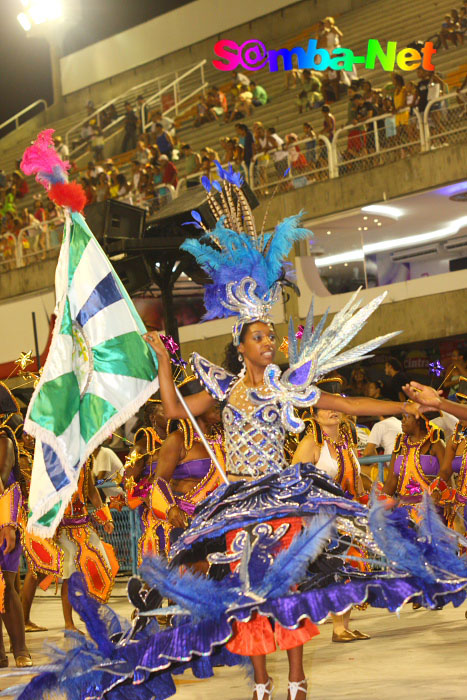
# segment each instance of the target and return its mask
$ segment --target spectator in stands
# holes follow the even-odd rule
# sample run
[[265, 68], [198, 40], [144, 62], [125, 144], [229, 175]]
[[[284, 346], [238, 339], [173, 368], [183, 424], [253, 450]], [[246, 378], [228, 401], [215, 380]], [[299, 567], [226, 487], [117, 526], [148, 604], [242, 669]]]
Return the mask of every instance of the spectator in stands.
[[256, 107], [258, 107], [266, 105], [268, 101], [268, 95], [265, 88], [253, 81], [251, 81], [249, 86], [249, 90], [253, 93], [252, 104]]
[[226, 117], [228, 110], [228, 105], [226, 95], [214, 85], [208, 92], [208, 106], [211, 118], [214, 120], [218, 120]]
[[352, 396], [366, 396], [367, 394], [369, 382], [368, 377], [363, 367], [358, 366], [353, 369], [351, 374], [350, 381], [348, 386], [347, 393]]
[[336, 125], [336, 121], [334, 116], [331, 111], [330, 107], [328, 105], [324, 105], [321, 109], [323, 116], [323, 127], [320, 133], [328, 138], [332, 142], [334, 135]]
[[104, 172], [104, 168], [102, 166], [98, 165], [92, 160], [88, 162], [87, 167], [87, 178], [92, 179], [96, 179], [97, 181], [97, 178], [100, 173]]
[[176, 134], [175, 124], [174, 120], [167, 116], [162, 114], [161, 109], [155, 109], [151, 114], [151, 119], [153, 123], [151, 130], [154, 134], [153, 128], [157, 122], [158, 123], [162, 124], [163, 129], [169, 133], [172, 138], [174, 138]]
[[343, 32], [338, 28], [333, 17], [329, 16], [324, 19], [324, 26], [326, 45], [325, 47], [329, 54], [331, 55], [334, 49], [341, 46], [341, 40], [343, 36]]
[[7, 182], [7, 178], [6, 174], [4, 170], [0, 168], [0, 190], [6, 187]]
[[[262, 185], [266, 185], [267, 181], [267, 167], [270, 160], [270, 156], [268, 153], [272, 146], [272, 142], [266, 133], [263, 123], [259, 121], [256, 121], [253, 126], [255, 161], [256, 166], [255, 170], [259, 180]], [[262, 189], [262, 194], [266, 195], [269, 192], [265, 189]]]
[[306, 139], [305, 152], [306, 159], [309, 165], [316, 165], [317, 157], [317, 146], [318, 138], [316, 133], [312, 125], [308, 122], [304, 122], [303, 125], [304, 138]]
[[202, 176], [206, 176], [210, 179], [211, 179], [211, 175], [213, 171], [213, 165], [211, 161], [207, 156], [203, 156], [201, 159], [201, 166], [200, 173]]
[[338, 101], [340, 97], [339, 72], [328, 68], [323, 72], [322, 79], [322, 94], [325, 102], [330, 103]]
[[418, 125], [416, 116], [414, 111], [418, 98], [418, 91], [414, 81], [407, 81], [406, 86], [406, 103], [409, 108], [409, 120], [407, 126], [407, 130], [409, 143], [417, 141], [418, 137]]
[[275, 127], [268, 127], [267, 132], [271, 152], [271, 156], [274, 166], [279, 177], [283, 177], [288, 167], [288, 152], [284, 148], [284, 141], [277, 133]]
[[101, 162], [104, 157], [104, 146], [105, 142], [101, 127], [94, 127], [93, 134], [90, 144], [93, 155], [96, 161]]
[[110, 175], [110, 179], [109, 192], [110, 198], [115, 199], [118, 197], [119, 186], [117, 178], [119, 173], [118, 174], [117, 170], [113, 170]]
[[[231, 164], [234, 168], [238, 165], [239, 155], [239, 149], [238, 138], [228, 137], [226, 138], [221, 138], [220, 141], [221, 145], [224, 150], [224, 157], [222, 160], [223, 163]], [[240, 156], [240, 163], [243, 157]]]
[[356, 106], [356, 121], [355, 123], [360, 125], [363, 141], [362, 148], [371, 152], [375, 150], [375, 146], [374, 129], [372, 125], [364, 125], [365, 121], [378, 115], [375, 105], [370, 101], [364, 99], [363, 95], [358, 94], [354, 96], [353, 100]]
[[208, 147], [203, 147], [200, 151], [200, 152], [201, 157], [208, 157], [210, 160], [212, 165], [214, 166], [214, 162], [215, 160], [219, 160], [219, 156], [217, 152], [212, 148], [207, 146]]
[[240, 92], [241, 87], [249, 87], [250, 81], [248, 77], [240, 72], [236, 70], [233, 73], [233, 82], [231, 86], [230, 85], [230, 90], [233, 96], [237, 97]]
[[136, 148], [138, 125], [138, 118], [128, 100], [124, 105], [125, 110], [124, 123], [124, 136], [122, 144], [122, 153]]
[[165, 184], [169, 184], [176, 188], [178, 183], [178, 174], [175, 165], [171, 162], [166, 154], [161, 154], [159, 158], [160, 168], [161, 168], [162, 182]]
[[150, 162], [151, 154], [143, 140], [139, 140], [136, 146], [135, 159], [139, 164], [143, 166]]
[[172, 157], [174, 146], [172, 138], [168, 132], [164, 130], [161, 122], [157, 122], [155, 125], [155, 142], [161, 155], [166, 155], [169, 161]]
[[84, 144], [89, 145], [90, 142], [94, 132], [93, 126], [91, 125], [89, 121], [86, 121], [82, 127], [81, 132], [81, 139], [79, 142], [80, 145]]
[[239, 123], [235, 125], [238, 136], [240, 145], [242, 146], [243, 152], [243, 159], [248, 171], [253, 157], [253, 152], [254, 142], [253, 135], [245, 123]]
[[194, 122], [194, 126], [198, 127], [208, 122], [212, 119], [206, 99], [203, 95], [198, 96], [198, 101], [196, 105], [196, 116]]
[[81, 180], [81, 184], [83, 188], [86, 195], [86, 206], [90, 205], [96, 201], [96, 193], [95, 188], [92, 184], [90, 179], [84, 176]]
[[46, 219], [46, 212], [43, 206], [42, 196], [38, 195], [34, 195], [34, 213], [33, 215], [36, 220], [43, 223]]
[[398, 141], [402, 143], [407, 141], [407, 126], [410, 114], [410, 110], [407, 105], [407, 93], [404, 78], [398, 73], [394, 72], [391, 77], [395, 88], [393, 98], [394, 105], [393, 110], [395, 115], [395, 119]]
[[[402, 432], [402, 428], [400, 419], [394, 416], [386, 417], [381, 416], [380, 420], [374, 424], [370, 432], [367, 443], [362, 456], [376, 456], [378, 453], [378, 449], [382, 449], [382, 454], [391, 455], [397, 435]], [[369, 387], [375, 386], [379, 386], [379, 382], [370, 382]]]
[[402, 389], [403, 386], [409, 382], [408, 376], [403, 372], [401, 363], [396, 358], [390, 357], [385, 364], [385, 373], [389, 380], [386, 387], [386, 394], [391, 400], [398, 401], [405, 401], [406, 397]]
[[[317, 31], [315, 37], [317, 44], [317, 49], [327, 49], [327, 38], [328, 30], [325, 26], [324, 20], [320, 20], [317, 25]], [[317, 59], [317, 64], [322, 59]]]
[[459, 16], [457, 10], [451, 10], [451, 14], [445, 15], [444, 20], [441, 26], [440, 37], [443, 47], [447, 50], [449, 41], [457, 46], [460, 40], [462, 44], [464, 39], [459, 22]]
[[285, 140], [292, 170], [292, 174], [296, 174], [305, 171], [307, 168], [307, 160], [305, 156], [301, 151], [299, 146], [297, 145], [298, 137], [296, 133], [290, 133], [286, 135]]
[[182, 144], [182, 154], [185, 165], [185, 174], [187, 177], [187, 187], [197, 186], [199, 183], [199, 178], [191, 177], [192, 176], [199, 172], [201, 165], [201, 159], [199, 154], [194, 152], [189, 144]]
[[117, 196], [120, 199], [128, 198], [130, 194], [130, 185], [127, 180], [126, 176], [122, 173], [118, 173], [116, 177], [116, 181], [118, 185], [118, 189]]
[[102, 202], [110, 198], [109, 178], [105, 172], [100, 172], [97, 178], [96, 193], [96, 202]]
[[54, 138], [55, 149], [62, 160], [67, 160], [69, 157], [69, 149], [67, 145], [63, 142], [62, 137], [57, 135]]
[[26, 179], [23, 175], [20, 170], [15, 170], [12, 176], [12, 180], [15, 192], [15, 199], [21, 199], [28, 194], [29, 188]]
[[59, 214], [58, 209], [54, 202], [50, 200], [47, 201], [46, 210], [46, 217], [47, 221], [50, 221], [59, 218]]
[[249, 89], [249, 87], [241, 86], [231, 114], [227, 121], [233, 121], [237, 119], [242, 119], [252, 114], [253, 110], [253, 106], [252, 102], [253, 98], [253, 93]]

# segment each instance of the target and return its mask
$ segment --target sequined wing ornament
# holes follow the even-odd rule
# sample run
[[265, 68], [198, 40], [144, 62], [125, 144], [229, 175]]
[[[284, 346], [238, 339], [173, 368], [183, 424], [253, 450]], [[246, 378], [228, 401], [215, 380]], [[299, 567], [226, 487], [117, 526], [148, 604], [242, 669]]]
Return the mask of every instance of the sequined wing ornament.
[[212, 232], [206, 230], [198, 213], [192, 211], [195, 226], [207, 232], [199, 239], [189, 239], [180, 247], [194, 256], [199, 264], [213, 281], [206, 286], [204, 301], [206, 309], [205, 320], [236, 315], [238, 319], [233, 329], [234, 343], [238, 344], [243, 324], [260, 320], [270, 323], [272, 306], [278, 298], [281, 284], [288, 284], [284, 261], [295, 241], [312, 237], [311, 231], [299, 226], [301, 215], [288, 217], [278, 224], [272, 233], [257, 232], [250, 205], [242, 189], [243, 178], [230, 167], [226, 170], [216, 161], [220, 181], [210, 182], [208, 178], [202, 178], [211, 211], [217, 222]]
[[280, 402], [284, 426], [291, 432], [301, 432], [304, 428], [304, 422], [295, 415], [294, 408], [314, 405], [320, 397], [320, 390], [315, 384], [321, 378], [333, 370], [369, 357], [371, 352], [382, 344], [399, 334], [398, 331], [381, 336], [345, 351], [341, 352], [362, 328], [371, 314], [377, 309], [385, 297], [386, 292], [360, 308], [361, 301], [357, 299], [359, 289], [342, 309], [337, 313], [328, 327], [324, 329], [328, 314], [328, 310], [323, 316], [318, 325], [314, 326], [314, 303], [312, 302], [301, 338], [297, 338], [292, 320], [290, 320], [288, 337], [289, 367], [282, 375], [278, 366], [270, 364], [265, 371], [264, 382], [267, 388], [266, 396], [250, 390], [250, 397], [256, 403], [260, 404], [274, 397]]

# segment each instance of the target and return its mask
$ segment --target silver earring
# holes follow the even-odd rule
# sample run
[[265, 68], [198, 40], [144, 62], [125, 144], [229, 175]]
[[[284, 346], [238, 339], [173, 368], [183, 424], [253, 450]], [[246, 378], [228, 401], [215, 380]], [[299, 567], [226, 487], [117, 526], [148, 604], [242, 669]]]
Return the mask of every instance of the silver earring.
[[242, 369], [240, 371], [237, 376], [240, 379], [244, 377], [246, 373], [246, 366], [244, 360], [243, 354], [239, 352], [237, 356], [238, 360], [242, 365]]

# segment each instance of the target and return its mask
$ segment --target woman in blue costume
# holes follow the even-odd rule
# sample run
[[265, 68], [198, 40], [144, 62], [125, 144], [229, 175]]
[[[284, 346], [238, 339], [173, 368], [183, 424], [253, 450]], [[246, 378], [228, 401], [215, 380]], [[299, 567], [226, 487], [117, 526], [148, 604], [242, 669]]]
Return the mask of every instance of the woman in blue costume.
[[[272, 539], [282, 529], [284, 538], [290, 538], [292, 531], [298, 532], [296, 519], [290, 517], [296, 509], [296, 502], [287, 507], [287, 499], [279, 495], [255, 509], [255, 489], [244, 482], [275, 474], [278, 490], [287, 495], [287, 479], [280, 485], [280, 475], [287, 466], [284, 453], [285, 430], [297, 432], [303, 429], [303, 423], [295, 416], [293, 407], [314, 405], [356, 415], [383, 413], [389, 415], [400, 412], [404, 404], [397, 402], [379, 402], [368, 398], [346, 398], [321, 392], [314, 382], [327, 373], [364, 355], [394, 335], [390, 334], [338, 355], [340, 351], [358, 331], [383, 297], [378, 298], [357, 313], [354, 297], [323, 332], [325, 318], [314, 331], [312, 313], [308, 319], [300, 350], [294, 340], [293, 326], [289, 335], [291, 368], [282, 375], [274, 362], [276, 340], [272, 324], [271, 309], [283, 277], [283, 260], [295, 240], [311, 236], [310, 232], [298, 227], [299, 217], [292, 217], [278, 225], [274, 233], [265, 235], [256, 232], [251, 212], [240, 188], [238, 179], [219, 168], [219, 173], [223, 180], [220, 205], [206, 183], [209, 203], [218, 221], [216, 228], [205, 236], [206, 243], [195, 240], [187, 241], [182, 247], [193, 254], [212, 280], [205, 293], [206, 319], [236, 314], [231, 352], [245, 368], [238, 376], [212, 364], [197, 354], [192, 355], [192, 367], [206, 390], [187, 399], [187, 404], [195, 416], [203, 413], [216, 399], [222, 401], [227, 457], [227, 471], [230, 481], [242, 480], [242, 484], [231, 495], [223, 489], [206, 504], [175, 550], [175, 554], [190, 545], [196, 557], [196, 544], [233, 530], [234, 539], [227, 537], [231, 550], [237, 548], [237, 561], [243, 534], [236, 528], [264, 521], [270, 521]], [[283, 646], [288, 652], [290, 668], [289, 681], [290, 696], [301, 700], [307, 693], [302, 662], [302, 643], [317, 633], [311, 624], [294, 622], [296, 645], [277, 620], [273, 634], [259, 615], [244, 626], [238, 619], [229, 647], [234, 652], [247, 654], [252, 658], [255, 674], [255, 697], [259, 699], [271, 694], [272, 683], [266, 671], [265, 654], [288, 637]], [[179, 418], [187, 415], [176, 394], [171, 377], [169, 355], [156, 333], [145, 336], [158, 356], [162, 400], [168, 416]], [[283, 528], [280, 519], [280, 515], [290, 515]], [[232, 565], [236, 552], [230, 551], [228, 556]], [[220, 561], [220, 557], [211, 556], [211, 561]], [[193, 213], [198, 225], [202, 221]]]
[[[425, 606], [435, 607], [440, 599], [460, 604], [465, 598], [467, 567], [457, 556], [457, 535], [443, 527], [427, 499], [423, 505], [427, 516], [412, 528], [403, 509], [387, 510], [385, 502], [376, 502], [372, 509], [345, 497], [340, 488], [310, 464], [288, 466], [284, 453], [285, 432], [299, 433], [304, 427], [293, 408], [313, 405], [355, 415], [402, 413], [403, 403], [341, 397], [320, 391], [315, 382], [331, 371], [366, 356], [392, 333], [341, 353], [381, 302], [382, 296], [359, 310], [354, 296], [325, 329], [326, 315], [315, 328], [311, 310], [298, 348], [292, 325], [289, 334], [289, 368], [283, 373], [273, 364], [276, 344], [270, 311], [284, 279], [283, 261], [294, 241], [310, 237], [310, 232], [298, 227], [299, 217], [291, 217], [277, 226], [273, 234], [257, 233], [238, 175], [218, 169], [222, 182], [214, 185], [221, 197], [208, 192], [208, 201], [218, 223], [206, 242], [189, 241], [183, 246], [195, 255], [212, 280], [204, 295], [208, 318], [236, 315], [231, 349], [245, 369], [238, 376], [195, 354], [192, 359], [193, 369], [205, 390], [184, 399], [193, 415], [202, 415], [221, 400], [229, 480], [198, 507], [188, 528], [177, 540], [169, 552], [172, 568], [158, 557], [146, 559], [140, 571], [150, 590], [145, 592], [140, 581], [130, 583], [139, 611], [131, 631], [123, 629], [104, 605], [96, 615], [89, 609], [78, 578], [70, 590], [95, 642], [57, 663], [57, 668], [42, 674], [21, 694], [21, 700], [44, 698], [43, 691], [67, 688], [66, 700], [88, 698], [168, 697], [175, 692], [169, 671], [179, 672], [190, 666], [198, 677], [210, 675], [212, 665], [238, 663], [242, 657], [225, 649], [227, 644], [237, 652], [252, 656], [255, 677], [254, 700], [270, 700], [273, 685], [266, 669], [265, 655], [277, 645], [287, 650], [289, 661], [289, 700], [304, 700], [307, 692], [302, 659], [304, 642], [316, 633], [315, 623], [365, 601], [394, 611], [416, 594]], [[189, 417], [175, 390], [168, 353], [156, 333], [145, 336], [158, 355], [161, 396], [167, 416], [176, 420]], [[152, 628], [159, 592], [179, 604], [176, 627], [158, 633]], [[185, 571], [180, 576], [177, 564], [204, 559], [207, 552], [210, 563], [230, 565], [224, 578], [218, 581]], [[363, 549], [376, 567], [373, 572], [360, 572], [348, 564], [350, 546]], [[198, 226], [202, 218], [193, 211]], [[252, 645], [257, 632], [258, 648]], [[93, 665], [85, 662], [87, 652]]]

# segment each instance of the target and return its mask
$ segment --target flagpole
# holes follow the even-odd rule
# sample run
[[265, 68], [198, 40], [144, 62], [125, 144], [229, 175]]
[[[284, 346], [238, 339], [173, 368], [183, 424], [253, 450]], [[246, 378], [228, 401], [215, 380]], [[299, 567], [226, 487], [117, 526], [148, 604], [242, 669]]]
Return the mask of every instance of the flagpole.
[[215, 465], [223, 480], [226, 484], [230, 483], [214, 452], [211, 447], [199, 425], [188, 406], [178, 387], [174, 384], [176, 393], [190, 420], [197, 431], [201, 440], [203, 443], [212, 461]]

